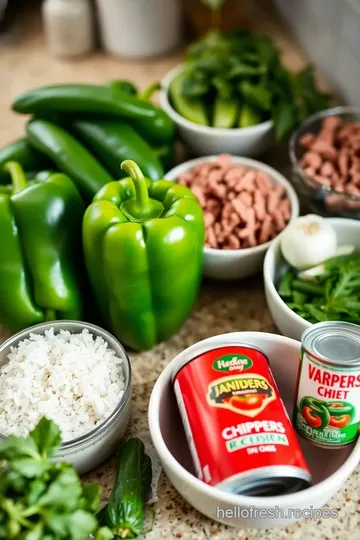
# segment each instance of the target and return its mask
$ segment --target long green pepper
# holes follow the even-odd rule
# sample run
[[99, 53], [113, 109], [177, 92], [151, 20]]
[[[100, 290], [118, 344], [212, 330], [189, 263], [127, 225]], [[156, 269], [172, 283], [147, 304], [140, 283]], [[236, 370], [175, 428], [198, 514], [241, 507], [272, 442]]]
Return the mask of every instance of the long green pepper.
[[113, 178], [106, 170], [91, 154], [86, 148], [71, 135], [61, 127], [45, 120], [32, 120], [27, 125], [27, 133], [29, 141], [31, 145], [46, 155], [55, 163], [59, 170], [70, 176], [85, 199], [90, 202], [99, 189], [107, 183], [113, 181]]
[[89, 146], [102, 162], [104, 166], [115, 178], [119, 176], [119, 163], [126, 159], [130, 159], [136, 161], [146, 176], [153, 180], [158, 180], [164, 176], [164, 170], [159, 159], [156, 156], [152, 149], [147, 143], [135, 130], [129, 123], [123, 120], [106, 120], [75, 120], [72, 124], [72, 128], [81, 139]]
[[49, 176], [47, 180], [29, 186], [20, 164], [9, 162], [6, 166], [7, 172], [11, 175], [13, 186], [12, 193], [0, 193], [0, 232], [3, 252], [7, 255], [0, 261], [0, 322], [14, 332], [46, 320], [65, 319], [79, 319], [82, 315], [82, 300], [80, 290], [81, 223], [85, 208], [82, 200], [75, 186], [67, 176], [58, 173]]
[[133, 122], [136, 130], [147, 140], [157, 145], [161, 145], [174, 139], [175, 127], [171, 119], [164, 111], [137, 97], [118, 89], [117, 85], [102, 86], [79, 84], [70, 84], [38, 88], [25, 93], [16, 99], [12, 107], [17, 113], [36, 115], [40, 117], [61, 113], [80, 115], [91, 115], [101, 117], [122, 118]]

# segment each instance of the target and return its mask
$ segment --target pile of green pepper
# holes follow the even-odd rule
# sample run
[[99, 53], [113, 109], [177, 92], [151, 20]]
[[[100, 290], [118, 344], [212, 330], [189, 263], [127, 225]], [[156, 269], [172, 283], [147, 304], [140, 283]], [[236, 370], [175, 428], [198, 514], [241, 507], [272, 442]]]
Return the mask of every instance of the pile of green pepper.
[[20, 114], [33, 115], [26, 128], [27, 138], [20, 139], [0, 150], [0, 184], [10, 184], [9, 175], [2, 169], [7, 161], [17, 161], [28, 174], [47, 168], [55, 169], [69, 175], [86, 201], [90, 202], [99, 189], [109, 182], [118, 178], [121, 173], [119, 165], [124, 159], [131, 159], [137, 162], [146, 176], [154, 181], [164, 177], [164, 168], [169, 168], [173, 165], [175, 128], [170, 118], [161, 110], [150, 103], [153, 92], [158, 89], [158, 84], [152, 85], [141, 95], [132, 83], [125, 81], [112, 81], [106, 85], [69, 84], [44, 87], [29, 91], [17, 98], [13, 104], [13, 110]]
[[[33, 115], [26, 127], [27, 136], [0, 150], [0, 233], [3, 239], [4, 253], [0, 266], [0, 322], [14, 332], [46, 320], [67, 319], [85, 319], [102, 324], [115, 334], [123, 344], [137, 350], [148, 349], [177, 332], [192, 310], [198, 294], [202, 273], [205, 226], [202, 211], [195, 197], [187, 187], [163, 180], [164, 168], [171, 167], [174, 155], [174, 125], [167, 115], [148, 101], [159, 86], [156, 82], [141, 95], [132, 83], [125, 81], [113, 81], [105, 85], [57, 85], [31, 90], [14, 101], [13, 108], [17, 113]], [[96, 311], [88, 314], [87, 309], [92, 303]]]

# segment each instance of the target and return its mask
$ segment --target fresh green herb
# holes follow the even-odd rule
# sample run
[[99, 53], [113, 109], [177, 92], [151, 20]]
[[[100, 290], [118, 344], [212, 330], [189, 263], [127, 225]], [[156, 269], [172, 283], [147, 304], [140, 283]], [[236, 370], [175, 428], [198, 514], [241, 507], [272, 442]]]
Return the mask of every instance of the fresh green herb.
[[0, 446], [0, 460], [4, 460], [0, 468], [0, 539], [7, 540], [83, 540], [89, 535], [93, 533], [95, 540], [110, 540], [114, 536], [107, 527], [100, 528], [95, 515], [100, 505], [101, 487], [96, 485], [81, 485], [78, 474], [71, 465], [64, 463], [53, 463], [52, 458], [56, 455], [61, 443], [60, 431], [54, 422], [43, 418], [27, 438], [11, 436]]
[[310, 322], [317, 322], [334, 320], [352, 322], [358, 324], [360, 320], [360, 253], [338, 256], [325, 261], [323, 273], [314, 277], [312, 281], [301, 279], [299, 275], [295, 275], [295, 269], [289, 268], [280, 280], [278, 287], [279, 294], [292, 310]]
[[[181, 115], [181, 99], [187, 100], [187, 107], [191, 106], [192, 101], [210, 111], [209, 117], [220, 126], [224, 121], [218, 121], [218, 114], [213, 112], [218, 103], [218, 98], [237, 104], [236, 120], [231, 127], [247, 126], [240, 114], [244, 107], [251, 107], [252, 111], [250, 125], [270, 119], [274, 122], [277, 140], [282, 140], [306, 117], [321, 109], [327, 108], [330, 103], [330, 96], [317, 89], [313, 71], [310, 66], [298, 73], [292, 73], [283, 65], [280, 52], [271, 39], [256, 35], [246, 30], [239, 30], [226, 35], [213, 30], [203, 38], [191, 45], [187, 51], [185, 70], [180, 86], [178, 81], [177, 100], [172, 103]], [[207, 0], [207, 4], [215, 9], [220, 6], [221, 2]], [[204, 117], [204, 124], [207, 125], [207, 117]], [[230, 122], [229, 120], [225, 124], [226, 128]]]

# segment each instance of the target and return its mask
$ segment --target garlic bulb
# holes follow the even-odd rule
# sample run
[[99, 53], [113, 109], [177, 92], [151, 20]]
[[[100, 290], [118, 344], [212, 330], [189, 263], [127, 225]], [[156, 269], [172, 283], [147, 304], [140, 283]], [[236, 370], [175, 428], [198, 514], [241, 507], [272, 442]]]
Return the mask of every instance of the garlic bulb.
[[337, 247], [337, 240], [335, 231], [327, 220], [317, 215], [310, 214], [299, 218], [289, 225], [281, 237], [281, 249], [284, 257], [287, 262], [294, 267], [300, 270], [306, 269], [317, 265], [335, 255]]

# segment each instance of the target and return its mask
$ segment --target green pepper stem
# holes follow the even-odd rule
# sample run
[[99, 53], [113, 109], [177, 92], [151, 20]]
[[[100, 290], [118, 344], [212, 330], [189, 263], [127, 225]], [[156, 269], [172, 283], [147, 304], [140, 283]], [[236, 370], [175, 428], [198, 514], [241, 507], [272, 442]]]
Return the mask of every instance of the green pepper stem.
[[136, 201], [137, 205], [140, 210], [145, 210], [149, 203], [149, 198], [148, 191], [144, 175], [138, 165], [134, 161], [130, 160], [122, 161], [121, 168], [123, 170], [132, 178], [135, 189], [136, 197]]
[[158, 82], [154, 82], [145, 89], [138, 97], [138, 99], [145, 101], [149, 101], [154, 93], [155, 92], [161, 89], [161, 84]]
[[138, 165], [133, 160], [127, 160], [121, 163], [121, 169], [125, 171], [130, 177], [133, 183], [135, 191], [135, 198], [124, 201], [120, 207], [125, 216], [131, 221], [138, 222], [142, 222], [148, 219], [153, 219], [161, 216], [164, 209], [162, 203], [156, 200], [149, 198], [149, 195], [146, 180]]
[[20, 192], [27, 187], [28, 183], [23, 169], [20, 164], [13, 161], [10, 161], [4, 164], [4, 170], [10, 174], [12, 183], [13, 189], [12, 193], [15, 194]]

